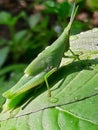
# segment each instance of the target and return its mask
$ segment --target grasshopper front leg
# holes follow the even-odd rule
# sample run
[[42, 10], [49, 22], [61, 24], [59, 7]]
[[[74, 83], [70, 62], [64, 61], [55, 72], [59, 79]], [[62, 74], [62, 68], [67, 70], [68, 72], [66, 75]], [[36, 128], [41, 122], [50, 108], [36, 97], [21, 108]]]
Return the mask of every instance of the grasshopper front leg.
[[66, 56], [64, 53], [63, 57], [66, 58], [74, 58], [73, 62], [74, 61], [77, 59], [79, 62], [80, 60], [79, 55], [74, 53], [71, 49], [69, 49], [73, 56]]
[[75, 54], [71, 49], [69, 49], [72, 54], [75, 58], [75, 60], [78, 59], [80, 61], [79, 55]]

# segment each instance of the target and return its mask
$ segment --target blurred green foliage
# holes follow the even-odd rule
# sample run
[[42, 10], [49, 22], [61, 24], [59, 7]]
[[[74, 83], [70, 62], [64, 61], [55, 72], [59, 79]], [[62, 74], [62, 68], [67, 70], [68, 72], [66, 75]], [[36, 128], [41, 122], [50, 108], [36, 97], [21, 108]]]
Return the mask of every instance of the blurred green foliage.
[[[48, 45], [52, 43], [61, 33], [64, 28], [67, 24], [69, 20], [69, 17], [71, 13], [72, 5], [71, 3], [66, 1], [59, 3], [53, 0], [49, 0], [45, 1], [38, 0], [34, 2], [27, 8], [32, 9], [33, 9], [36, 4], [40, 4], [45, 7], [44, 8], [43, 10], [38, 11], [31, 14], [29, 14], [25, 11], [21, 11], [20, 13], [15, 16], [14, 16], [10, 13], [5, 11], [1, 11], [0, 14], [0, 26], [7, 27], [9, 31], [8, 35], [10, 35], [10, 38], [2, 37], [0, 37], [0, 86], [8, 86], [8, 88], [15, 84], [16, 82], [20, 77], [23, 73], [23, 71], [27, 64], [34, 59], [37, 55], [39, 53]], [[71, 32], [71, 34], [81, 33], [80, 32], [88, 29], [91, 27], [88, 25], [88, 21], [87, 23], [78, 21], [75, 21]], [[84, 0], [77, 0], [77, 1], [80, 6], [78, 13], [82, 8], [82, 7], [86, 9], [86, 1]], [[97, 5], [96, 2], [97, 0], [95, 2], [93, 1], [95, 0], [90, 0], [90, 2], [93, 2], [91, 5]], [[16, 29], [19, 24], [21, 24], [20, 26], [24, 25], [25, 27]], [[19, 22], [22, 21], [21, 23]]]

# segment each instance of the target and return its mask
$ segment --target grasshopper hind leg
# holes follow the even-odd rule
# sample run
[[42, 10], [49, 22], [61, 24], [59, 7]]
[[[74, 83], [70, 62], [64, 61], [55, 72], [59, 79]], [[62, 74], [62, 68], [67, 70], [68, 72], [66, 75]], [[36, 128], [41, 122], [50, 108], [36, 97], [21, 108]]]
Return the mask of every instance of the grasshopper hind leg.
[[47, 97], [48, 96], [49, 97], [49, 101], [54, 103], [58, 101], [58, 99], [54, 97], [51, 96], [51, 92], [48, 81], [47, 78], [48, 80], [48, 76], [49, 78], [51, 74], [52, 75], [57, 69], [58, 68], [54, 68], [48, 72], [45, 76], [45, 78], [44, 76], [45, 81], [48, 91]]
[[51, 97], [51, 92], [48, 82], [47, 78], [49, 77], [46, 76], [44, 77], [45, 81], [48, 91], [48, 92], [47, 96], [50, 97]]

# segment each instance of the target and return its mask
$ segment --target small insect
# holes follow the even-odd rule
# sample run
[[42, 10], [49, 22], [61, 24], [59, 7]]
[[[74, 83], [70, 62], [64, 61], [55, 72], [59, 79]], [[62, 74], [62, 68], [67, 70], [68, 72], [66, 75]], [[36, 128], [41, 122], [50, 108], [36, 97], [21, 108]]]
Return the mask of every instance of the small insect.
[[[23, 77], [20, 79], [16, 85], [7, 91], [3, 93], [3, 95], [6, 99], [6, 101], [4, 105], [3, 106], [3, 111], [12, 110], [16, 108], [20, 103], [23, 99], [26, 93], [31, 89], [39, 85], [44, 82], [45, 82], [48, 90], [48, 97], [52, 98], [51, 93], [51, 91], [48, 82], [48, 77], [54, 73], [56, 71], [57, 71], [60, 65], [62, 57], [65, 55], [63, 54], [69, 50], [71, 51], [73, 55], [75, 55], [70, 49], [70, 41], [69, 43], [70, 30], [76, 14], [78, 8], [79, 7], [74, 5], [76, 4], [74, 4], [71, 16], [70, 21], [66, 28], [65, 28], [63, 32], [60, 36], [53, 44], [49, 46], [38, 55], [27, 67], [24, 72], [25, 73]], [[56, 98], [54, 98], [54, 101], [56, 101]], [[78, 57], [77, 57], [78, 59], [80, 58]]]

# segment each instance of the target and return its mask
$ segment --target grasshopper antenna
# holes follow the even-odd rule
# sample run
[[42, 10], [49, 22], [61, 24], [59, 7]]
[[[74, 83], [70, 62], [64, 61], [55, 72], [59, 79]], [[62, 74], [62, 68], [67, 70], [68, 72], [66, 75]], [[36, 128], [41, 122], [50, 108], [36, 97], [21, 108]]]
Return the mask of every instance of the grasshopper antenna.
[[74, 2], [72, 12], [69, 24], [68, 25], [68, 29], [70, 29], [74, 20], [79, 6], [76, 6], [76, 4]]

